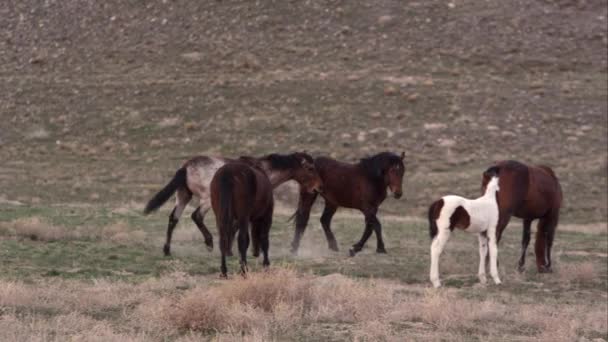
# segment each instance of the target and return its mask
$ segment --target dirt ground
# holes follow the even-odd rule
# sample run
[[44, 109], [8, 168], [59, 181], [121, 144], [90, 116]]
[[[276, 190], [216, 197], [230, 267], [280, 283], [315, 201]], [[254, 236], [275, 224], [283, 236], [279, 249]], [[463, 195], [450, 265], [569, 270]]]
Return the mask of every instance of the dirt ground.
[[[0, 26], [4, 28], [0, 42], [0, 185], [3, 200], [27, 203], [89, 203], [106, 207], [109, 203], [145, 202], [188, 156], [204, 153], [236, 155], [306, 150], [314, 154], [354, 161], [363, 156], [383, 150], [407, 152], [405, 201], [387, 203], [384, 210], [397, 215], [420, 216], [433, 199], [448, 192], [474, 197], [478, 192], [481, 172], [494, 160], [510, 158], [554, 167], [565, 192], [564, 222], [589, 223], [606, 221], [607, 127], [606, 1], [435, 1], [413, 2], [369, 0], [365, 1], [229, 1], [202, 3], [196, 1], [108, 2], [48, 1], [43, 5], [30, 1], [13, 1], [0, 5]], [[288, 201], [294, 198], [287, 190], [283, 196]]]

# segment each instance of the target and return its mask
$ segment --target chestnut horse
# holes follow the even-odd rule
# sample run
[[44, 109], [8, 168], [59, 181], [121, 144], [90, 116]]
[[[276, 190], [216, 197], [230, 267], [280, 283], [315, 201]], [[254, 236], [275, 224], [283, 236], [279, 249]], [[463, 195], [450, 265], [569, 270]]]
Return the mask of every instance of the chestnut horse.
[[[360, 241], [354, 244], [349, 252], [352, 257], [362, 249], [371, 234], [375, 232], [377, 239], [377, 253], [386, 253], [380, 223], [376, 216], [379, 207], [387, 196], [387, 186], [396, 198], [400, 198], [402, 194], [402, 180], [404, 173], [404, 152], [401, 156], [388, 152], [383, 152], [368, 158], [364, 158], [355, 164], [343, 163], [330, 158], [322, 157], [316, 158], [314, 162], [317, 171], [323, 182], [323, 191], [321, 195], [325, 201], [325, 206], [320, 220], [330, 249], [338, 252], [338, 245], [330, 226], [332, 218], [339, 206], [361, 210], [365, 218], [365, 229]], [[311, 208], [318, 194], [301, 190], [297, 210], [293, 217], [295, 217], [296, 228], [291, 252], [296, 254], [299, 247], [300, 241], [308, 222]]]
[[[523, 219], [523, 226], [522, 249], [519, 264], [519, 270], [523, 272], [525, 261], [525, 256], [530, 239], [530, 227], [533, 220], [538, 219], [535, 248], [537, 270], [541, 273], [551, 272], [551, 250], [559, 217], [559, 213], [563, 199], [560, 183], [552, 169], [547, 166], [529, 166], [514, 160], [498, 161], [493, 166], [497, 168], [500, 175], [499, 185], [501, 190], [498, 194], [499, 218], [496, 232], [498, 243], [512, 215], [513, 216]], [[492, 175], [484, 172], [482, 179], [482, 191], [483, 193]]]
[[241, 162], [233, 162], [220, 167], [213, 177], [210, 184], [210, 193], [211, 203], [216, 219], [219, 234], [221, 257], [221, 277], [227, 277], [226, 256], [231, 254], [231, 248], [234, 235], [238, 232], [238, 246], [240, 257], [241, 274], [246, 275], [247, 271], [247, 263], [246, 256], [249, 243], [249, 227], [251, 223], [251, 238], [253, 245], [253, 257], [259, 256], [260, 246], [263, 253], [263, 264], [266, 268], [269, 264], [268, 254], [269, 242], [269, 231], [271, 227], [274, 203], [272, 192], [272, 186], [268, 178], [261, 168], [253, 167]]
[[[163, 250], [166, 256], [171, 255], [170, 248], [173, 231], [183, 211], [194, 195], [198, 197], [198, 205], [191, 217], [202, 234], [208, 249], [213, 250], [213, 239], [211, 234], [204, 223], [204, 218], [211, 206], [209, 187], [212, 178], [218, 169], [226, 164], [236, 160], [227, 158], [202, 156], [197, 156], [185, 162], [181, 168], [177, 170], [172, 180], [149, 201], [144, 210], [144, 214], [148, 214], [163, 205], [176, 192], [176, 203], [169, 217], [166, 240]], [[260, 158], [242, 157], [238, 160], [253, 165], [259, 165], [265, 172], [274, 188], [289, 180], [294, 180], [307, 189], [321, 190], [322, 184], [318, 174], [315, 169], [313, 159], [309, 154], [296, 152], [288, 155], [270, 154]]]

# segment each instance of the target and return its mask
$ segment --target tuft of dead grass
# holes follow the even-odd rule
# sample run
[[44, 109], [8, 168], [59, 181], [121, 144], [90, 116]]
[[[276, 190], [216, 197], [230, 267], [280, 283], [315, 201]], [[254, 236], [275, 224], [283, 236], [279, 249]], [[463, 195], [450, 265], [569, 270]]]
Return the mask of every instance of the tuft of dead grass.
[[108, 240], [114, 242], [139, 242], [143, 241], [146, 237], [146, 233], [142, 230], [132, 230], [126, 223], [122, 221], [118, 221], [118, 222], [108, 225], [102, 228], [101, 233], [102, 239]]
[[36, 216], [25, 218], [20, 218], [7, 223], [0, 224], [0, 234], [4, 235], [28, 238], [32, 240], [49, 241], [54, 241], [74, 238], [77, 236], [76, 232], [67, 230], [66, 228], [53, 225]]
[[559, 281], [565, 283], [569, 284], [573, 284], [592, 283], [596, 281], [599, 275], [594, 262], [589, 261], [583, 261], [585, 262], [573, 263], [560, 263], [560, 267], [557, 271]]
[[296, 324], [319, 321], [330, 322], [349, 322], [353, 323], [373, 321], [383, 316], [392, 301], [393, 293], [391, 286], [385, 286], [381, 289], [373, 282], [356, 281], [340, 275], [332, 275], [318, 278], [300, 274], [290, 269], [279, 268], [259, 273], [250, 273], [247, 279], [235, 278], [213, 287], [197, 287], [189, 291], [178, 300], [169, 316], [162, 319], [172, 321], [177, 327], [203, 331], [223, 332], [238, 331], [254, 332], [266, 331], [272, 334], [282, 334], [287, 332]]

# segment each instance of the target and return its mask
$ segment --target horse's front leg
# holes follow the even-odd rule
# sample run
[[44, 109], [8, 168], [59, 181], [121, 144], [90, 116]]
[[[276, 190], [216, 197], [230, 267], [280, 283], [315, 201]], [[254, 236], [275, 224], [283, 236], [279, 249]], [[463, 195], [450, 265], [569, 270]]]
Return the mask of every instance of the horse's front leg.
[[480, 259], [479, 264], [478, 277], [481, 284], [487, 284], [486, 271], [486, 258], [488, 251], [488, 242], [487, 233], [483, 232], [478, 235], [479, 245], [479, 255]]
[[365, 218], [365, 229], [361, 238], [359, 242], [355, 243], [349, 251], [350, 256], [354, 256], [357, 253], [362, 250], [363, 247], [373, 232], [374, 230], [372, 217], [376, 218], [375, 217], [376, 211], [363, 211]]
[[524, 219], [523, 224], [522, 242], [520, 260], [519, 258], [518, 267], [519, 272], [523, 272], [525, 269], [524, 267], [525, 263], [525, 259], [527, 251], [528, 246], [530, 241], [531, 233], [531, 224], [532, 220], [530, 219]]
[[439, 273], [438, 266], [439, 258], [449, 238], [450, 234], [450, 229], [443, 229], [439, 228], [439, 232], [432, 242], [431, 247], [431, 260], [430, 275], [430, 279], [434, 287], [437, 288], [441, 286], [441, 283], [439, 279]]
[[498, 272], [497, 257], [498, 252], [497, 247], [497, 242], [494, 234], [490, 234], [489, 241], [490, 266], [490, 272], [495, 284], [501, 284], [501, 280], [500, 280]]
[[387, 253], [385, 248], [383, 239], [382, 234], [382, 227], [380, 222], [375, 214], [370, 216], [369, 221], [374, 230], [375, 233], [377, 238], [377, 248], [376, 252], [385, 254]]
[[298, 203], [298, 207], [295, 214], [295, 231], [293, 240], [291, 244], [291, 254], [297, 254], [298, 248], [299, 250], [300, 241], [303, 235], [309, 220], [311, 208], [314, 202], [317, 197], [317, 193], [309, 193], [303, 189], [300, 189], [300, 194]]

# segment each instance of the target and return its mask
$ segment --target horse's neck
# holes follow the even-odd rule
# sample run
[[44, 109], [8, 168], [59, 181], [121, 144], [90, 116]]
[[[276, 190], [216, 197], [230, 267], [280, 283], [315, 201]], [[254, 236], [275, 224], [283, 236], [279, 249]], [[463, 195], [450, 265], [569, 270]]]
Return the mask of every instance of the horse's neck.
[[265, 169], [265, 172], [269, 179], [271, 184], [272, 184], [273, 189], [277, 187], [287, 181], [292, 179], [290, 172], [286, 171], [281, 171], [275, 170]]
[[486, 190], [482, 198], [494, 198], [495, 194], [498, 190], [498, 180], [496, 179], [492, 179], [488, 184], [486, 188]]

